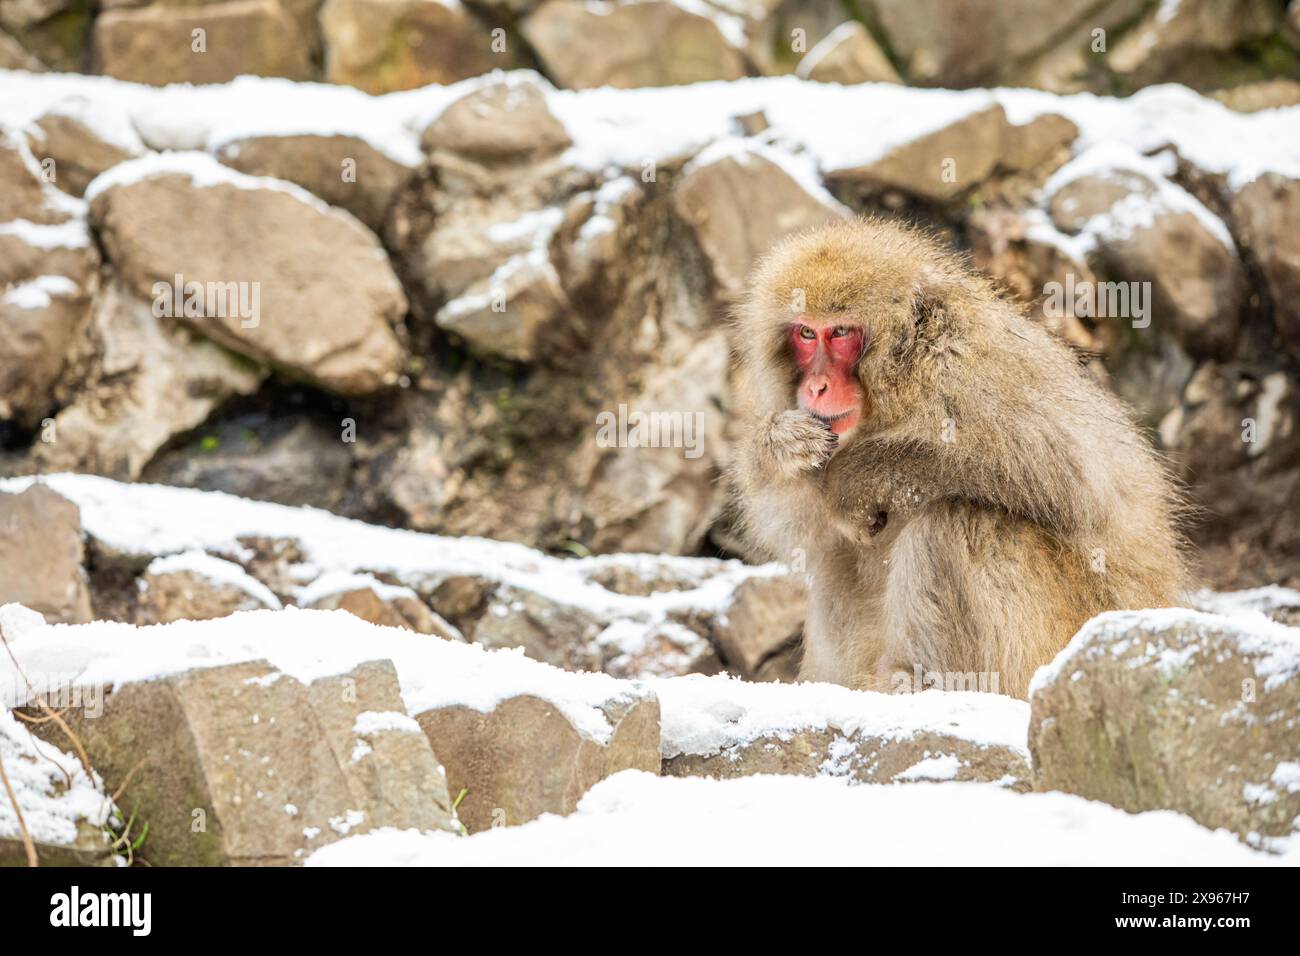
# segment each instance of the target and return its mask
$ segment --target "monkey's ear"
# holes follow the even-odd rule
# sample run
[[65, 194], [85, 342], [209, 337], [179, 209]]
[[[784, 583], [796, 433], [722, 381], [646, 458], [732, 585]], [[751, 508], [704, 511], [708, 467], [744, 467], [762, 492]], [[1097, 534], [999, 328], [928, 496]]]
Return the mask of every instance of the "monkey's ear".
[[939, 270], [929, 265], [925, 265], [921, 269], [914, 284], [912, 308], [913, 327], [917, 338], [924, 337], [938, 333], [946, 323], [951, 297], [946, 276]]
[[915, 341], [922, 339], [931, 339], [941, 336], [952, 320], [952, 308], [956, 291], [952, 286], [952, 278], [930, 265], [924, 265], [918, 274], [911, 299], [911, 338]]

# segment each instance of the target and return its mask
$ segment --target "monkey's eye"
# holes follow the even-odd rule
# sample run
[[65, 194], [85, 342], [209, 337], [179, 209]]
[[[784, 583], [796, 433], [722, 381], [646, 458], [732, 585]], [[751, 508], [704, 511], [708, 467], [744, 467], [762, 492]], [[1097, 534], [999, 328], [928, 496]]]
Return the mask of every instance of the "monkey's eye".
[[837, 326], [832, 329], [831, 336], [834, 338], [841, 338], [848, 334], [850, 330], [844, 326]]
[[816, 332], [811, 327], [805, 326], [801, 326], [798, 333], [801, 338], [805, 340], [812, 340], [816, 338]]

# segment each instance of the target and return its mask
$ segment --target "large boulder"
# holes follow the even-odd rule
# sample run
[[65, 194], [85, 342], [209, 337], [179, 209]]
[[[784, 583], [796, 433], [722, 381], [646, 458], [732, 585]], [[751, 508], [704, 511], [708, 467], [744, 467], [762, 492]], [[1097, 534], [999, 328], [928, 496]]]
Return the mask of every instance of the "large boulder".
[[1010, 122], [1000, 104], [970, 112], [935, 131], [924, 134], [891, 149], [877, 159], [861, 165], [828, 169], [827, 182], [870, 196], [896, 191], [930, 202], [953, 201], [997, 174], [1024, 174], [1060, 164], [1079, 131], [1072, 121], [1050, 112], [1021, 125]]
[[789, 158], [743, 140], [723, 139], [709, 147], [686, 166], [674, 192], [674, 211], [689, 224], [723, 294], [734, 298], [741, 293], [757, 258], [786, 236], [836, 220], [848, 212], [820, 187], [814, 171], [791, 162]]
[[403, 356], [392, 327], [406, 311], [406, 299], [378, 240], [351, 215], [331, 208], [299, 188], [280, 181], [249, 177], [222, 166], [205, 154], [181, 153], [124, 163], [94, 182], [89, 192], [92, 219], [118, 277], [157, 312], [255, 360], [285, 368], [342, 394], [361, 395], [395, 383]]
[[95, 18], [93, 59], [97, 72], [120, 79], [156, 85], [172, 83], [222, 83], [244, 74], [307, 80], [313, 76], [308, 44], [302, 43], [293, 17], [275, 0], [238, 0], [185, 8], [156, 4], [138, 9], [112, 9]]
[[[545, 72], [562, 88], [583, 89], [607, 86], [622, 88], [665, 86], [744, 77], [746, 72], [744, 58], [710, 17], [665, 0], [577, 2], [573, 0], [547, 0], [523, 20], [523, 33], [540, 59]], [[582, 56], [574, 56], [575, 48], [584, 51]]]
[[1031, 686], [1029, 744], [1033, 755], [1035, 790], [1064, 790], [1130, 810], [1173, 809], [1211, 828], [1225, 828], [1256, 844], [1290, 836], [1300, 827], [1300, 740], [1294, 730], [1300, 719], [1300, 630], [1274, 623], [1255, 611], [1229, 617], [1181, 609], [1108, 613], [1091, 620], [1051, 664], [1039, 670]]
[[983, 781], [1022, 791], [1030, 788], [1029, 765], [1024, 736], [1026, 704], [998, 694], [930, 690], [914, 695], [883, 695], [822, 684], [783, 685], [747, 683], [723, 676], [655, 680], [652, 685], [661, 701], [663, 773], [675, 776], [733, 777], [772, 773], [846, 778], [859, 784], [922, 781]]
[[1150, 284], [1150, 301], [1146, 301], [1146, 315], [1111, 315], [1109, 319], [1136, 320], [1135, 329], [1153, 328], [1148, 337], [1161, 334], [1176, 341], [1193, 357], [1223, 356], [1232, 350], [1241, 321], [1247, 283], [1235, 243], [1225, 225], [1192, 195], [1163, 177], [1159, 161], [1142, 157], [1125, 147], [1101, 146], [1087, 152], [1057, 172], [1044, 188], [1051, 221], [1066, 234], [1083, 237], [1093, 248], [1088, 261], [1103, 278], [1128, 283]]
[[150, 830], [141, 854], [154, 865], [285, 865], [300, 862], [308, 852], [342, 836], [379, 827], [455, 830], [445, 778], [419, 727], [404, 713], [395, 673], [388, 662], [364, 664], [347, 673], [305, 684], [260, 660], [179, 672], [155, 679], [120, 683], [103, 700], [101, 716], [70, 710], [67, 719], [108, 788], [120, 788]]
[[326, 48], [325, 77], [329, 82], [350, 84], [371, 93], [383, 93], [434, 84], [448, 84], [497, 69], [509, 69], [521, 64], [503, 30], [494, 37], [491, 29], [454, 0], [326, 0], [319, 14]]
[[20, 603], [55, 622], [76, 623], [90, 620], [92, 613], [86, 575], [83, 568], [84, 550], [79, 510], [76, 505], [43, 485], [34, 485], [19, 494], [0, 493], [0, 604]]
[[79, 198], [91, 180], [112, 166], [143, 154], [145, 148], [134, 128], [121, 114], [80, 97], [71, 97], [50, 106], [34, 119], [28, 130], [29, 143], [34, 154], [42, 161], [49, 159], [54, 161], [52, 183]]

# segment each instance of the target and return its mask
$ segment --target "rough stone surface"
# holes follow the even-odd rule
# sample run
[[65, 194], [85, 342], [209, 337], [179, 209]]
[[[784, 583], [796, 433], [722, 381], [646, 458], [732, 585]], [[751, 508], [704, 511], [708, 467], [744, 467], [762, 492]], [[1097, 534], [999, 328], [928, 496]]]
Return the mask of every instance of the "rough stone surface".
[[44, 486], [36, 485], [19, 494], [0, 493], [0, 604], [16, 602], [42, 614], [53, 623], [81, 623], [91, 619], [92, 613], [86, 575], [83, 568], [84, 550], [79, 510], [76, 505]]
[[906, 143], [866, 166], [829, 170], [827, 180], [871, 193], [894, 190], [933, 202], [950, 201], [987, 180], [997, 172], [1023, 173], [1065, 157], [1066, 149], [1077, 135], [1077, 128], [1068, 119], [1048, 113], [1020, 126], [1010, 123], [1000, 105], [967, 115], [939, 130]]
[[602, 709], [612, 729], [606, 743], [583, 736], [552, 703], [530, 695], [511, 696], [486, 713], [459, 705], [423, 711], [415, 716], [446, 769], [450, 794], [465, 793], [456, 810], [459, 818], [471, 834], [491, 827], [525, 823], [545, 813], [569, 814], [586, 791], [599, 780], [624, 769], [638, 769], [656, 773], [659, 767], [659, 707], [655, 696], [646, 692], [609, 700]]
[[1112, 612], [1092, 620], [1051, 665], [1038, 673], [1031, 689], [1030, 747], [1034, 758], [1035, 790], [1064, 790], [1130, 810], [1171, 809], [1188, 815], [1208, 828], [1226, 828], [1251, 841], [1293, 834], [1300, 816], [1300, 632], [1257, 617], [1254, 622], [1173, 609], [1165, 612]]
[[[98, 72], [124, 80], [159, 85], [170, 83], [221, 83], [243, 74], [310, 80], [312, 73], [308, 47], [300, 42], [298, 28], [293, 18], [274, 0], [238, 0], [204, 6], [179, 8], [155, 5], [137, 9], [117, 9], [104, 12], [94, 20], [94, 59]], [[195, 30], [204, 30], [201, 51], [196, 46]]]
[[171, 291], [179, 274], [187, 283], [240, 283], [238, 291], [251, 306], [253, 291], [258, 291], [260, 316], [242, 315], [228, 307], [224, 314], [184, 318], [196, 331], [251, 358], [289, 369], [343, 394], [367, 394], [395, 382], [402, 353], [391, 325], [405, 313], [406, 299], [378, 240], [352, 216], [314, 206], [288, 191], [222, 183], [198, 186], [189, 175], [166, 173], [107, 188], [93, 197], [91, 214], [107, 253], [121, 279], [147, 302], [154, 299], [158, 282]]
[[[674, 4], [660, 0], [632, 3], [602, 3], [590, 5], [564, 0], [548, 0], [523, 20], [523, 33], [539, 57], [546, 72], [563, 88], [580, 89], [608, 86], [623, 88], [665, 86], [744, 77], [745, 63], [739, 51], [731, 46], [713, 21]], [[585, 51], [583, 56], [574, 56], [575, 45]]]
[[350, 136], [297, 135], [252, 137], [224, 143], [215, 153], [221, 162], [249, 175], [270, 177], [295, 183], [329, 203], [347, 210], [376, 232], [380, 230], [395, 194], [412, 171], [359, 138]]
[[108, 789], [120, 787], [134, 767], [128, 790], [139, 817], [150, 825], [145, 858], [155, 865], [292, 865], [323, 844], [376, 827], [453, 829], [445, 781], [425, 740], [411, 728], [387, 730], [357, 719], [364, 711], [388, 715], [400, 701], [394, 671], [385, 663], [362, 665], [350, 673], [306, 686], [260, 661], [183, 672], [158, 680], [126, 684], [105, 697], [102, 716], [88, 718], [73, 710], [68, 716]]
[[383, 93], [433, 84], [448, 84], [497, 69], [510, 69], [520, 64], [507, 37], [505, 51], [494, 53], [491, 29], [458, 3], [430, 2], [426, 0], [326, 0], [319, 14], [326, 48], [325, 77], [329, 82], [351, 84], [371, 93]]

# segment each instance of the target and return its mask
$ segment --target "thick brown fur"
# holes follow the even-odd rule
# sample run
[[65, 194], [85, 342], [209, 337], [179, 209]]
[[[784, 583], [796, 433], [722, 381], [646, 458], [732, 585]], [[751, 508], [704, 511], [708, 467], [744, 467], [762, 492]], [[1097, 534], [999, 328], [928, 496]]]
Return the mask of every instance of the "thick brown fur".
[[[1118, 399], [1087, 376], [1064, 346], [998, 296], [992, 284], [923, 232], [881, 219], [837, 224], [789, 239], [760, 262], [738, 314], [743, 428], [733, 471], [747, 537], [779, 560], [806, 565], [812, 588], [800, 678], [882, 690], [912, 689], [918, 672], [939, 686], [971, 686], [972, 674], [1010, 695], [1025, 697], [1034, 670], [1051, 659], [1087, 619], [1109, 609], [1165, 606], [1175, 603], [1184, 583], [1181, 543], [1175, 528], [1178, 497], [1164, 469]], [[863, 423], [837, 446], [825, 427], [795, 407], [796, 368], [789, 354], [788, 329], [795, 315], [864, 325], [869, 343], [856, 371], [866, 395]]]

